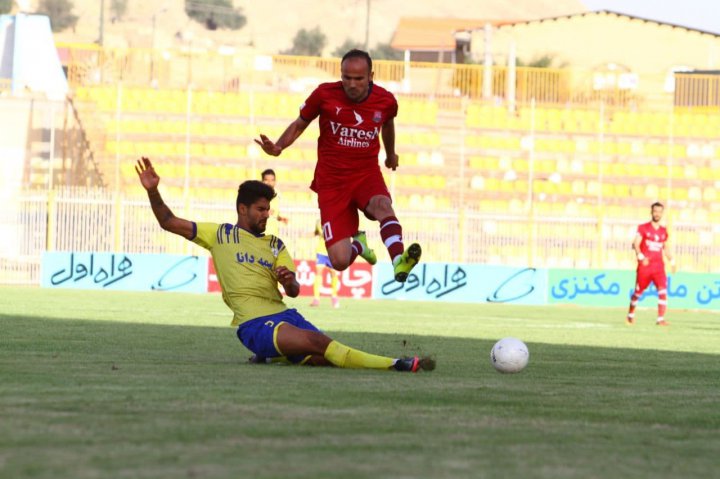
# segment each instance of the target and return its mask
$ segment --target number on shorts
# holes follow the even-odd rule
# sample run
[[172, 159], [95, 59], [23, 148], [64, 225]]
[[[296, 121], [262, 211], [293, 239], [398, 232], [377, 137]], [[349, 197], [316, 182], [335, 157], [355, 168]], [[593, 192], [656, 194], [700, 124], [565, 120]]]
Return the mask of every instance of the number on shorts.
[[326, 242], [332, 240], [333, 236], [333, 235], [330, 222], [327, 222], [322, 225], [323, 231], [323, 235]]

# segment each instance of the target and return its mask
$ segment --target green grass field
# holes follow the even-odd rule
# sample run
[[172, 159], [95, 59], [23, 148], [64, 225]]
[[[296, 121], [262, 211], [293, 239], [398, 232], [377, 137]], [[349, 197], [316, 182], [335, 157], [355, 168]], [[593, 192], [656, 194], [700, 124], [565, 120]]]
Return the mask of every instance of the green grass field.
[[[636, 327], [624, 326], [624, 310], [568, 307], [535, 307], [344, 300], [340, 310], [331, 309], [327, 299], [319, 310], [308, 308], [306, 298], [289, 302], [336, 339], [367, 351], [392, 356], [421, 352], [434, 354], [439, 364], [434, 372], [422, 374], [247, 364], [248, 354], [229, 327], [230, 315], [219, 296], [163, 293], [119, 293], [0, 287], [0, 478], [502, 478], [668, 478], [717, 476], [720, 454], [720, 314], [669, 310], [670, 329], [654, 327], [654, 310], [640, 310]], [[527, 343], [531, 353], [529, 368], [517, 375], [499, 375], [489, 363], [489, 349], [498, 338], [516, 335]]]

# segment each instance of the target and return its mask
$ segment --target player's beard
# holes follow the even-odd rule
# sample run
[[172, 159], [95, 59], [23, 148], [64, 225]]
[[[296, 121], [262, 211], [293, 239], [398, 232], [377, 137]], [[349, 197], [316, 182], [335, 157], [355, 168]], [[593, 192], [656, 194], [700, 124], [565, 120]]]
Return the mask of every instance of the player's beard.
[[252, 229], [253, 233], [258, 234], [262, 234], [265, 232], [266, 228], [267, 220], [262, 220], [252, 226]]

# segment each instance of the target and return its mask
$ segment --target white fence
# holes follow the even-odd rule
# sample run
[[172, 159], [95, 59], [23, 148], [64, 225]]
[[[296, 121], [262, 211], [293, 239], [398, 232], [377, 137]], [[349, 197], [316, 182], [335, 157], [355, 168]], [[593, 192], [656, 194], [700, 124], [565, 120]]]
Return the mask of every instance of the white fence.
[[[604, 218], [570, 218], [491, 215], [465, 209], [441, 212], [398, 211], [406, 242], [417, 241], [423, 245], [425, 261], [497, 264], [543, 267], [628, 269], [635, 267], [630, 247], [637, 222]], [[5, 200], [0, 215], [0, 284], [39, 284], [42, 251], [108, 251], [136, 253], [208, 254], [194, 244], [159, 228], [146, 198], [117, 196], [103, 190], [70, 188], [48, 192], [24, 192], [15, 198]], [[700, 225], [675, 223], [670, 231], [679, 266], [683, 271], [712, 272], [720, 270], [720, 228], [708, 224]], [[314, 259], [316, 242], [313, 233], [318, 212], [312, 208], [286, 207], [282, 213], [290, 218], [289, 224], [280, 226], [280, 234], [295, 258]], [[195, 221], [236, 222], [235, 204], [199, 202], [190, 199], [185, 202], [164, 198], [176, 215]], [[360, 226], [368, 230], [369, 241], [377, 249], [381, 260], [386, 259], [376, 224], [365, 222]]]

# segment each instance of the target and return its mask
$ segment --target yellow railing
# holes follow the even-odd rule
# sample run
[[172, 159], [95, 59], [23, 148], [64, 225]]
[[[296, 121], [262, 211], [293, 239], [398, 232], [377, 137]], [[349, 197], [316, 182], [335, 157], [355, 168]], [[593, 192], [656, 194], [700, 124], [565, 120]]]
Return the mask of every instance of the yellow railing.
[[720, 111], [720, 75], [700, 74], [675, 74], [675, 105], [682, 107], [698, 107], [717, 112]]
[[[506, 66], [494, 66], [488, 75], [482, 65], [448, 64], [376, 60], [374, 64], [375, 80], [400, 93], [420, 97], [432, 97], [451, 106], [460, 107], [460, 98], [479, 99], [526, 104], [534, 100], [540, 104], [571, 105], [594, 105], [601, 101], [608, 106], [651, 105], [667, 110], [672, 104], [694, 106], [717, 105], [720, 79], [713, 75], [676, 74], [678, 90], [673, 94], [665, 90], [665, 75], [637, 75], [636, 85], [624, 85], [619, 77], [611, 78], [612, 74], [568, 68], [561, 69], [547, 68], [519, 67], [512, 71]], [[184, 89], [190, 85], [216, 91], [237, 91], [253, 87], [262, 90], [309, 88], [319, 81], [333, 81], [340, 78], [340, 60], [336, 58], [307, 57], [280, 55], [264, 58], [251, 55], [227, 55], [190, 47], [171, 50], [131, 49], [111, 49], [85, 44], [58, 43], [58, 48], [63, 53], [71, 86], [113, 84], [121, 81], [126, 85]]]

